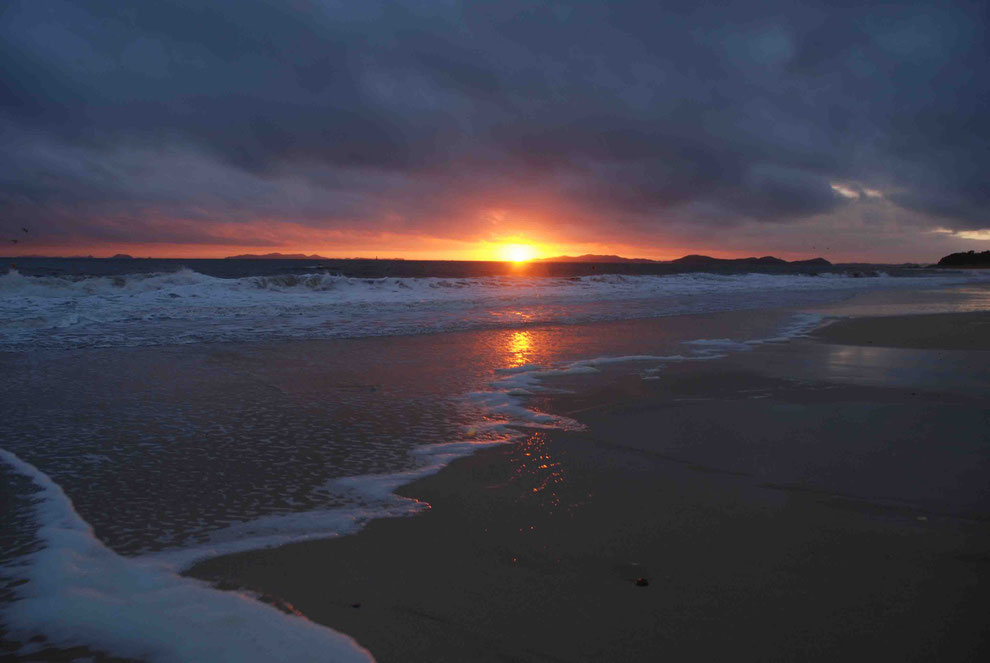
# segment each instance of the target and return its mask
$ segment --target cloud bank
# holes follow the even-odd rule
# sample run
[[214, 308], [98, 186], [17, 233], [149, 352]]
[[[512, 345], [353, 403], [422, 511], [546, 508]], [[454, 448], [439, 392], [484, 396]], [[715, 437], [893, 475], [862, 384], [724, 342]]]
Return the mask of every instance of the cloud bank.
[[654, 255], [668, 245], [740, 252], [762, 247], [787, 252], [923, 258], [933, 245], [965, 244], [990, 227], [990, 63], [985, 2], [790, 2], [702, 4], [696, 2], [546, 3], [522, 2], [334, 2], [329, 0], [116, 2], [109, 0], [10, 2], [0, 15], [0, 201], [6, 226], [29, 226], [42, 243], [106, 244], [275, 245], [374, 241], [383, 236], [468, 242], [523, 236], [549, 241], [640, 246]]

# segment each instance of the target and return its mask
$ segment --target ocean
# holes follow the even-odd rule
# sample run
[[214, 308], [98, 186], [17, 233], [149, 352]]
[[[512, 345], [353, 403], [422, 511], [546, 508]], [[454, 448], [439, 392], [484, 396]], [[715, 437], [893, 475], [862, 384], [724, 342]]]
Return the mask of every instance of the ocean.
[[645, 264], [594, 265], [371, 261], [286, 261], [21, 259], [0, 278], [0, 402], [4, 521], [0, 547], [4, 582], [0, 590], [4, 646], [24, 656], [72, 647], [142, 660], [305, 659], [317, 652], [337, 651], [340, 660], [365, 660], [368, 654], [349, 638], [233, 592], [221, 592], [180, 575], [192, 562], [216, 555], [356, 532], [372, 518], [414, 515], [429, 506], [394, 494], [396, 488], [482, 446], [512, 442], [528, 429], [581, 427], [578, 421], [540, 411], [530, 398], [616, 369], [655, 379], [670, 362], [705, 361], [803, 335], [822, 319], [806, 312], [869, 291], [919, 291], [985, 280], [980, 274], [874, 266], [693, 270]]
[[513, 263], [367, 260], [313, 262], [304, 260], [19, 259], [0, 278], [0, 350], [18, 351], [283, 339], [346, 338], [381, 335], [403, 335], [540, 324], [570, 324], [716, 311], [815, 304], [873, 287], [902, 288], [923, 284], [930, 286], [961, 278], [939, 271], [863, 265], [817, 268], [794, 266], [719, 266], [710, 270], [663, 264]]

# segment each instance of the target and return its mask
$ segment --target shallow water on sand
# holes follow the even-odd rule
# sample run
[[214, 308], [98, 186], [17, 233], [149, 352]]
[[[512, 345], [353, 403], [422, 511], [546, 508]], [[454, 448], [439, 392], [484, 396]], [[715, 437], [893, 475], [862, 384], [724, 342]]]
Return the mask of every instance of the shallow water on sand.
[[327, 482], [335, 478], [408, 472], [422, 462], [409, 452], [426, 445], [466, 441], [482, 443], [504, 439], [508, 432], [494, 424], [508, 420], [463, 395], [484, 390], [499, 370], [528, 365], [555, 365], [581, 358], [621, 354], [674, 354], [680, 341], [700, 337], [743, 339], [769, 334], [786, 314], [778, 312], [760, 318], [731, 314], [605, 324], [588, 327], [554, 327], [388, 338], [123, 349], [3, 356], [5, 380], [0, 388], [6, 448], [39, 468], [62, 486], [101, 540], [120, 553], [129, 555], [214, 541], [211, 536], [229, 525], [265, 516], [344, 506], [367, 506], [375, 500], [359, 491], [337, 491]]

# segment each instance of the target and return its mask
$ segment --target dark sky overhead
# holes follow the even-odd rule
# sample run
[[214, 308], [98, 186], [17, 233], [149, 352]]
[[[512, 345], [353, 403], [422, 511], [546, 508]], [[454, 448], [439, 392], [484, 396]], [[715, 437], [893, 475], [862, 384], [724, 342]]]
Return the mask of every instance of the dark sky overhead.
[[730, 255], [757, 253], [873, 260], [934, 260], [950, 250], [990, 248], [990, 3], [982, 2], [587, 2], [336, 2], [328, 0], [120, 2], [116, 0], [30, 0], [5, 3], [0, 12], [0, 230], [31, 230], [18, 252], [78, 247], [81, 253], [136, 247], [148, 254], [222, 255], [231, 247], [442, 257], [485, 257], [477, 247], [515, 241], [562, 249], [672, 257], [688, 250]]

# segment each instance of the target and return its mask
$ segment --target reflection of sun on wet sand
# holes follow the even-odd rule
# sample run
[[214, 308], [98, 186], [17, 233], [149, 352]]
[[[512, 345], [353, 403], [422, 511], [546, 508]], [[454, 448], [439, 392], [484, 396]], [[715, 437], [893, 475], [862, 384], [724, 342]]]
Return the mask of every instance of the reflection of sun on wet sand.
[[509, 363], [509, 367], [516, 367], [525, 365], [530, 363], [530, 356], [533, 348], [534, 338], [530, 331], [514, 331], [510, 333], [508, 341]]
[[[541, 409], [580, 419], [587, 431], [533, 431], [517, 444], [485, 450], [399, 491], [432, 504], [430, 512], [414, 518], [374, 522], [357, 536], [217, 559], [193, 569], [194, 576], [229, 581], [285, 598], [310, 618], [353, 636], [381, 661], [508, 660], [531, 661], [670, 660], [982, 660], [989, 652], [985, 616], [990, 613], [990, 528], [985, 411], [990, 354], [980, 330], [989, 316], [980, 314], [845, 321], [820, 331], [817, 339], [762, 346], [715, 361], [669, 363], [654, 381], [620, 368], [565, 383], [573, 393], [543, 393], [533, 401]], [[540, 335], [518, 330], [503, 337], [508, 366], [532, 363]], [[963, 343], [961, 328], [977, 330]]]

